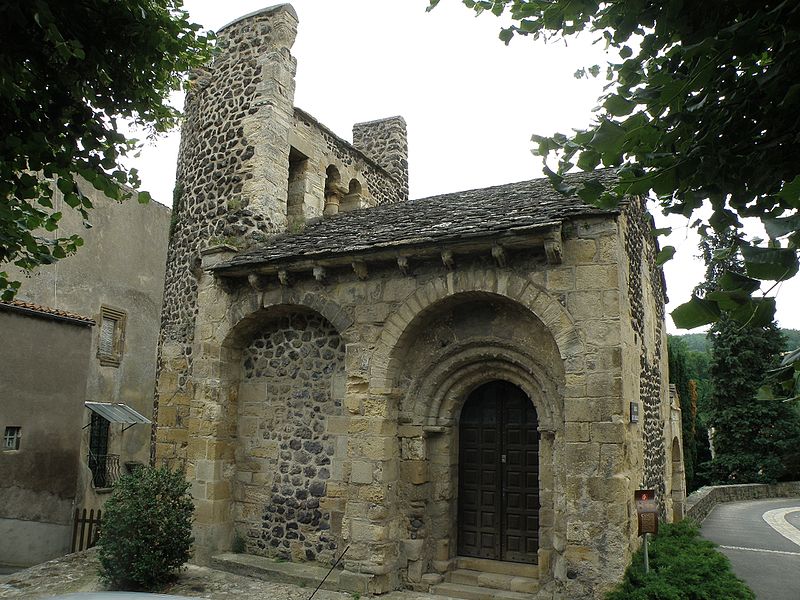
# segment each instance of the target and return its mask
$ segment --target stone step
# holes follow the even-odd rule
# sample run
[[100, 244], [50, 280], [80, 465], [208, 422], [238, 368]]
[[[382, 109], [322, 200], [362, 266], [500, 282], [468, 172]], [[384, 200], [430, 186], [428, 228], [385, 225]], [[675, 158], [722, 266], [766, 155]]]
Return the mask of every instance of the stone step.
[[[211, 566], [216, 569], [236, 574], [278, 583], [286, 583], [314, 589], [323, 579], [330, 569], [313, 563], [297, 563], [277, 561], [269, 558], [246, 554], [227, 553], [212, 557]], [[337, 568], [333, 570], [322, 585], [322, 589], [333, 590], [339, 590], [339, 577], [341, 570]]]
[[534, 596], [530, 594], [490, 588], [486, 588], [470, 585], [451, 583], [443, 583], [432, 586], [430, 592], [437, 595], [464, 600], [532, 600]]
[[447, 573], [447, 581], [451, 583], [461, 584], [517, 592], [533, 594], [538, 591], [538, 579], [514, 575], [509, 575], [464, 569], [457, 569]]
[[538, 565], [534, 564], [520, 563], [494, 560], [470, 557], [462, 557], [460, 556], [456, 558], [456, 565], [458, 569], [462, 569], [482, 572], [531, 578], [538, 579]]

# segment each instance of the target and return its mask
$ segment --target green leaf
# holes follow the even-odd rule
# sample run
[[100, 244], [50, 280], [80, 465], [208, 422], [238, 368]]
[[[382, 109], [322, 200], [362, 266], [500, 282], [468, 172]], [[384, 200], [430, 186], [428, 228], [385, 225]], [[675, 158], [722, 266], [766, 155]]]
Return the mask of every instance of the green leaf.
[[794, 208], [800, 208], [800, 175], [798, 175], [790, 182], [784, 184], [781, 190], [777, 195], [782, 199], [790, 206]]
[[766, 248], [742, 244], [740, 247], [745, 263], [747, 274], [755, 279], [779, 281], [793, 277], [798, 271], [798, 260], [796, 250], [784, 248]]
[[576, 164], [582, 171], [594, 171], [599, 164], [601, 159], [600, 154], [593, 150], [589, 149], [581, 151]]
[[800, 214], [796, 214], [791, 216], [783, 218], [778, 218], [764, 217], [761, 219], [765, 227], [766, 232], [771, 239], [777, 239], [800, 230]]
[[57, 181], [57, 186], [60, 191], [65, 194], [68, 194], [74, 191], [75, 186], [72, 180], [61, 177], [59, 177]]
[[577, 194], [582, 200], [588, 204], [596, 205], [601, 195], [605, 191], [605, 187], [597, 178], [591, 179], [583, 183], [583, 185], [578, 187]]
[[754, 298], [732, 311], [731, 316], [738, 322], [753, 327], [765, 327], [771, 324], [774, 319], [776, 306], [774, 298]]
[[625, 130], [618, 124], [606, 119], [595, 130], [590, 144], [592, 148], [602, 155], [610, 155], [615, 156], [621, 153], [622, 146], [627, 134]]
[[694, 296], [690, 300], [674, 309], [671, 314], [675, 326], [681, 329], [690, 329], [715, 322], [719, 318], [721, 313], [716, 303]]
[[705, 298], [716, 303], [721, 310], [728, 311], [733, 311], [737, 310], [742, 306], [749, 303], [751, 300], [750, 294], [741, 290], [725, 291], [721, 290], [717, 290], [707, 294]]
[[137, 197], [137, 201], [141, 204], [146, 204], [153, 200], [150, 193], [146, 191], [139, 191]]
[[659, 251], [656, 257], [656, 265], [660, 266], [670, 260], [674, 257], [676, 251], [675, 247], [668, 245]]
[[756, 396], [756, 400], [761, 401], [770, 401], [775, 400], [775, 396], [772, 389], [771, 385], [764, 385], [759, 388]]
[[603, 106], [610, 115], [619, 117], [620, 116], [627, 116], [636, 108], [637, 103], [626, 99], [618, 95], [614, 94], [607, 97], [603, 105]]
[[722, 290], [731, 291], [741, 290], [749, 294], [750, 294], [756, 291], [760, 288], [760, 282], [757, 280], [729, 270], [726, 270], [718, 280], [718, 284]]

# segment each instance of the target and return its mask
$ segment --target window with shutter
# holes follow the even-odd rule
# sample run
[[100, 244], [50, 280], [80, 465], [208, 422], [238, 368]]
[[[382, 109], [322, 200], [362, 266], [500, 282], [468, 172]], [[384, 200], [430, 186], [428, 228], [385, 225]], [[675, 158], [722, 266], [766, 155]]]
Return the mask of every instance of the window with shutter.
[[104, 306], [102, 306], [99, 333], [97, 356], [102, 366], [119, 366], [122, 358], [126, 315], [124, 311]]

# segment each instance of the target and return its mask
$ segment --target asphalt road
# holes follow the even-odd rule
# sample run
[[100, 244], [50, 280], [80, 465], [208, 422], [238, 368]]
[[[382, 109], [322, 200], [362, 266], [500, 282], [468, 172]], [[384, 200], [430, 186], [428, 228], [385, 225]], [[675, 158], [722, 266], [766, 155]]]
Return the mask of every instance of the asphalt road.
[[778, 499], [718, 504], [703, 522], [701, 531], [703, 536], [719, 545], [721, 551], [729, 557], [736, 575], [747, 582], [759, 600], [800, 600], [800, 498]]

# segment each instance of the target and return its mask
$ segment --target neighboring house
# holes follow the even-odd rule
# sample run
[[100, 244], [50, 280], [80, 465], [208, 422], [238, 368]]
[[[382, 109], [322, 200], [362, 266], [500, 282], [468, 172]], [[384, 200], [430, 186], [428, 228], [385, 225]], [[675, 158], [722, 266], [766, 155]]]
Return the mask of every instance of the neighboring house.
[[[119, 474], [149, 460], [152, 397], [170, 215], [170, 209], [154, 202], [142, 206], [134, 199], [119, 204], [89, 186], [81, 186], [92, 200], [91, 229], [84, 229], [79, 214], [65, 206], [60, 230], [52, 235], [80, 234], [86, 242], [76, 254], [25, 275], [9, 265], [1, 267], [24, 281], [16, 300], [40, 305], [45, 316], [50, 311], [66, 311], [85, 316], [97, 326], [82, 329], [82, 343], [68, 353], [54, 354], [44, 361], [35, 350], [49, 351], [48, 338], [30, 335], [29, 353], [18, 357], [12, 370], [9, 363], [0, 366], [5, 383], [50, 377], [68, 367], [85, 382], [79, 394], [72, 388], [69, 409], [54, 396], [49, 406], [44, 396], [28, 416], [59, 436], [70, 439], [78, 461], [59, 478], [59, 495], [67, 488], [67, 473], [72, 480], [71, 500], [58, 505], [60, 522], [71, 519], [75, 508], [100, 509]], [[30, 564], [61, 554], [69, 544], [70, 534], [38, 552], [20, 559], [9, 545], [0, 551], [0, 563]], [[37, 461], [42, 464], [61, 464], [65, 459], [56, 445], [38, 444]], [[21, 401], [13, 395], [4, 395], [0, 409], [0, 428], [13, 425], [9, 411]], [[2, 456], [7, 465], [24, 464], [32, 449], [25, 443], [25, 432], [20, 453]], [[53, 493], [48, 477], [41, 477], [35, 488], [41, 496]], [[25, 326], [39, 322], [31, 316], [22, 320], [15, 315], [15, 326], [22, 336]], [[38, 513], [25, 510], [26, 519], [36, 522]], [[13, 488], [18, 482], [5, 476], [2, 484]], [[85, 366], [82, 372], [71, 368], [78, 359]], [[58, 211], [61, 195], [55, 191], [54, 205]], [[15, 503], [27, 503], [26, 497], [12, 497]], [[67, 327], [59, 322], [59, 332]]]
[[[298, 18], [290, 5], [279, 5], [241, 18], [218, 32], [220, 53], [209, 68], [197, 73], [187, 100], [178, 171], [175, 228], [169, 248], [157, 385], [156, 462], [185, 468], [196, 503], [196, 557], [203, 562], [243, 542], [248, 554], [329, 565], [348, 547], [337, 582], [341, 588], [377, 594], [404, 587], [478, 598], [488, 593], [458, 581], [546, 598], [599, 598], [618, 581], [638, 544], [634, 490], [653, 487], [664, 520], [681, 514], [680, 409], [669, 399], [663, 279], [644, 201], [634, 197], [617, 210], [602, 210], [556, 193], [545, 179], [408, 201], [406, 125], [400, 117], [355, 125], [351, 145], [293, 105], [295, 62], [290, 53]], [[608, 172], [575, 176], [610, 179]]]
[[85, 395], [88, 378], [94, 321], [90, 318], [25, 302], [0, 303], [0, 430], [3, 434], [0, 456], [0, 540], [0, 565], [27, 566], [69, 552], [72, 523], [79, 473]]

